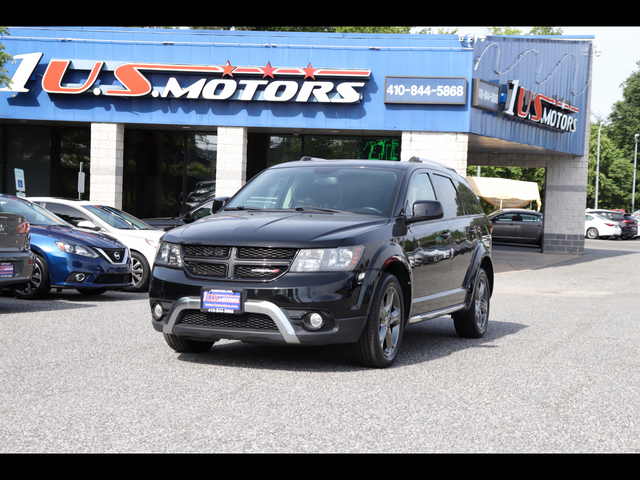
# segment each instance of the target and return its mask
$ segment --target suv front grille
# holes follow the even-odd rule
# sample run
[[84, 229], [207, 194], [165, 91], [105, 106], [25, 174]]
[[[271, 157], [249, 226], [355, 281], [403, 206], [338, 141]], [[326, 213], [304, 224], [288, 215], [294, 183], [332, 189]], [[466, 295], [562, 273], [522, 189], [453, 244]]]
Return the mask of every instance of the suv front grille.
[[235, 314], [212, 313], [195, 311], [191, 310], [184, 313], [179, 319], [177, 323], [199, 326], [222, 328], [250, 330], [264, 330], [277, 331], [278, 329], [276, 325], [270, 317], [264, 314], [251, 313]]
[[184, 245], [183, 249], [185, 270], [192, 276], [242, 281], [249, 281], [264, 282], [273, 280], [281, 276], [288, 271], [291, 263], [297, 252], [296, 248], [242, 247], [231, 247], [192, 245]]

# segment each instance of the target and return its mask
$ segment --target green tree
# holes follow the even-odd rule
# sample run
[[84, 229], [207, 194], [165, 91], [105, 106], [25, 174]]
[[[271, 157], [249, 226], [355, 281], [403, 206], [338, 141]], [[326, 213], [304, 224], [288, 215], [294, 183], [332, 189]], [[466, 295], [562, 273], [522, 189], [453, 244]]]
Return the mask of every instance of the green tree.
[[[622, 151], [624, 156], [629, 162], [633, 162], [635, 146], [635, 134], [640, 134], [640, 70], [634, 72], [620, 85], [623, 90], [622, 95], [623, 99], [615, 103], [609, 117], [610, 123], [607, 128], [610, 137], [618, 148]], [[640, 60], [636, 64], [640, 68]]]
[[[600, 139], [600, 156], [598, 190], [598, 208], [623, 208], [628, 212], [631, 206], [632, 176], [633, 167], [631, 163], [625, 158], [623, 152], [617, 147], [605, 128], [602, 128]], [[589, 165], [587, 191], [587, 208], [595, 208], [595, 183], [597, 163], [598, 139], [598, 124], [592, 122], [590, 131], [589, 150]]]
[[[12, 56], [4, 51], [4, 45], [0, 42], [0, 87], [5, 87], [9, 85], [11, 79], [8, 75], [8, 71], [4, 67], [5, 64], [12, 60]], [[8, 31], [6, 27], [0, 27], [0, 38], [6, 35], [8, 35]]]
[[[530, 31], [524, 35], [561, 35], [564, 31], [558, 27], [532, 27]], [[491, 35], [522, 35], [523, 31], [512, 27], [488, 27], [488, 31], [489, 31]]]

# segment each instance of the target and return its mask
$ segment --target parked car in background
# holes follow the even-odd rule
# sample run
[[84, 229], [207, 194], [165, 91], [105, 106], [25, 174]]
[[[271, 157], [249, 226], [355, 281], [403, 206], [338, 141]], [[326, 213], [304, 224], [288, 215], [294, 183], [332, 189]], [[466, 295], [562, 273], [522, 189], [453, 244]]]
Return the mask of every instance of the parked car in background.
[[30, 200], [42, 206], [64, 220], [76, 227], [105, 233], [117, 239], [129, 248], [131, 255], [132, 265], [133, 285], [123, 289], [129, 291], [147, 291], [149, 282], [150, 274], [154, 262], [159, 241], [164, 232], [151, 226], [131, 215], [113, 207], [93, 203], [89, 201], [73, 200], [45, 197], [30, 197]]
[[502, 209], [494, 211], [487, 216], [493, 225], [492, 238], [494, 242], [517, 243], [527, 243], [541, 245], [543, 228], [543, 214], [535, 211], [523, 209]]
[[141, 220], [157, 229], [161, 229], [166, 231], [176, 227], [188, 224], [212, 214], [212, 207], [215, 199], [212, 199], [199, 205], [182, 215], [177, 217], [162, 217], [145, 219]]
[[209, 180], [207, 181], [201, 181], [196, 184], [195, 190], [191, 191], [187, 196], [186, 202], [189, 206], [193, 207], [200, 203], [202, 203], [209, 199], [213, 198], [215, 196], [216, 186], [216, 180]]
[[613, 210], [599, 209], [586, 209], [586, 213], [594, 213], [618, 223], [621, 228], [621, 233], [620, 238], [626, 240], [631, 239], [638, 234], [638, 221], [630, 214]]
[[30, 224], [23, 215], [4, 212], [0, 207], [0, 290], [4, 287], [22, 285], [26, 284], [31, 278], [35, 262], [35, 256], [30, 249]]
[[585, 236], [590, 239], [595, 239], [601, 237], [611, 237], [618, 238], [621, 234], [621, 228], [618, 223], [594, 213], [585, 213]]
[[11, 287], [14, 293], [18, 298], [31, 299], [43, 298], [52, 288], [65, 289], [76, 289], [82, 294], [93, 295], [102, 293], [108, 289], [128, 287], [132, 284], [131, 262], [129, 249], [113, 237], [99, 233], [78, 229], [37, 204], [21, 198], [0, 194], [0, 209], [5, 212], [15, 213], [24, 216], [30, 225], [31, 249], [36, 255], [32, 278], [24, 285]]

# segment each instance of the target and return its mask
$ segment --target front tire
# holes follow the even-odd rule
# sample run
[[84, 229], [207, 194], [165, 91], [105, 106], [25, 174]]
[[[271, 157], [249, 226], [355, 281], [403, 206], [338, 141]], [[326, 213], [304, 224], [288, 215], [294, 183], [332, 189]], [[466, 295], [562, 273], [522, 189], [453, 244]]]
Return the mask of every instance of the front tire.
[[176, 335], [164, 333], [164, 338], [169, 347], [179, 353], [202, 353], [209, 350], [217, 340], [211, 341], [196, 341], [187, 339]]
[[402, 290], [396, 277], [390, 274], [384, 274], [377, 289], [365, 327], [358, 341], [352, 345], [352, 352], [357, 363], [365, 367], [380, 368], [386, 368], [393, 364], [397, 356], [402, 341], [404, 326], [404, 304]]
[[479, 269], [474, 290], [472, 303], [469, 309], [465, 313], [453, 316], [455, 329], [459, 336], [467, 338], [479, 338], [483, 336], [487, 328], [489, 319], [490, 303], [490, 287], [487, 275], [483, 269]]
[[29, 282], [12, 288], [14, 295], [19, 298], [32, 300], [36, 299], [40, 299], [46, 296], [50, 290], [50, 278], [47, 264], [43, 257], [36, 255], [36, 257], [32, 277]]
[[132, 252], [132, 271], [133, 285], [122, 289], [122, 290], [130, 292], [139, 292], [148, 291], [150, 276], [150, 269], [145, 257], [137, 252]]

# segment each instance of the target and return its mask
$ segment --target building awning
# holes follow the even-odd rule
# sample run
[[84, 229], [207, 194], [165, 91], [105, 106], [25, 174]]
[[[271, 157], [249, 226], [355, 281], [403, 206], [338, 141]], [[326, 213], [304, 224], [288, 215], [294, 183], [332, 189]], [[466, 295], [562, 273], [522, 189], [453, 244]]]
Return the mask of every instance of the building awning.
[[496, 207], [501, 208], [516, 208], [523, 207], [536, 200], [538, 206], [537, 211], [541, 209], [541, 201], [537, 182], [527, 182], [500, 178], [480, 177], [467, 177], [468, 183], [476, 195]]

